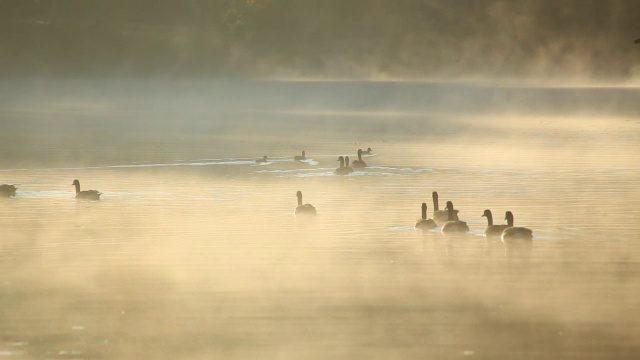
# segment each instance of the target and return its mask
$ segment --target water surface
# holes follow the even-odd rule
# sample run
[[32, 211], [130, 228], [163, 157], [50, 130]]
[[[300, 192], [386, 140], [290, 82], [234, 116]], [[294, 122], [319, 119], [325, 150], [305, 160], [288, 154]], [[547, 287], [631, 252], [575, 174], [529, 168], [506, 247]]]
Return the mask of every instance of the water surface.
[[[0, 202], [0, 357], [35, 359], [153, 358], [160, 359], [261, 358], [293, 359], [304, 358], [436, 359], [637, 358], [640, 347], [640, 254], [639, 237], [640, 123], [628, 94], [640, 95], [635, 89], [553, 89], [454, 84], [320, 83], [260, 83], [232, 89], [253, 96], [222, 105], [220, 99], [152, 93], [155, 85], [137, 85], [153, 94], [136, 99], [108, 89], [79, 96], [68, 83], [59, 94], [46, 96], [30, 87], [4, 100], [0, 183], [18, 183], [18, 196]], [[436, 230], [424, 232], [413, 229], [424, 201], [432, 211], [431, 191], [439, 191], [441, 203], [452, 200], [472, 229], [466, 236], [446, 237]], [[514, 212], [516, 224], [534, 229], [532, 251], [510, 257], [501, 242], [482, 238], [487, 207], [500, 224], [506, 210]], [[370, 167], [347, 176], [333, 175], [339, 154], [356, 158], [356, 149], [372, 147], [375, 155], [363, 157]], [[103, 191], [101, 202], [75, 201], [71, 181], [78, 178], [84, 188]], [[296, 190], [319, 211], [315, 218], [295, 217]], [[309, 161], [292, 161], [304, 149]], [[254, 163], [262, 155], [270, 156], [267, 164]]]

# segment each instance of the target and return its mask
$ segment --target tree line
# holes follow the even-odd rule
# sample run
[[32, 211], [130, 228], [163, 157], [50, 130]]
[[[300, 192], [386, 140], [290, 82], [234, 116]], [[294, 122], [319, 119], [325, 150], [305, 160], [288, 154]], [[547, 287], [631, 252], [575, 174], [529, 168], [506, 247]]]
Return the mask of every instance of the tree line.
[[477, 0], [455, 1], [429, 0], [332, 0], [314, 1], [280, 0], [0, 0], [0, 39], [4, 48], [0, 55], [0, 74], [7, 76], [37, 75], [48, 76], [86, 75], [140, 76], [160, 74], [193, 75], [203, 74], [248, 76], [373, 77], [543, 77], [574, 76], [602, 78], [627, 78], [636, 74], [640, 54], [633, 42], [640, 34], [640, 2], [635, 0]]

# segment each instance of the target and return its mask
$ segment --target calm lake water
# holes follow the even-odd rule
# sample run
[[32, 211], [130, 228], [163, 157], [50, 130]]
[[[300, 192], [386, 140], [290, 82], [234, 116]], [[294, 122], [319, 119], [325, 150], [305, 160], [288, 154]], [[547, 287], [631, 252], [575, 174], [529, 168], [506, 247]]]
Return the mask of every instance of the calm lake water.
[[[215, 358], [298, 359], [633, 359], [640, 357], [640, 129], [640, 90], [633, 88], [569, 88], [461, 83], [267, 82], [125, 82], [69, 81], [56, 83], [20, 82], [0, 93], [0, 183], [18, 184], [17, 197], [0, 201], [0, 358], [33, 359], [208, 359]], [[467, 235], [454, 237], [413, 229], [424, 201], [432, 212], [431, 191], [439, 191], [441, 208], [450, 199], [472, 230]], [[492, 209], [496, 223], [503, 223], [504, 211], [513, 211], [516, 224], [533, 229], [534, 239], [530, 252], [509, 256], [501, 241], [484, 239], [483, 209]], [[356, 149], [373, 147], [373, 155], [363, 157], [370, 167], [347, 176], [333, 175], [339, 154], [356, 159]], [[104, 192], [100, 202], [75, 201], [72, 179], [79, 179], [83, 188]], [[297, 190], [319, 211], [314, 219], [294, 216]], [[309, 160], [292, 161], [304, 149]], [[267, 164], [254, 163], [264, 154], [271, 159]]]

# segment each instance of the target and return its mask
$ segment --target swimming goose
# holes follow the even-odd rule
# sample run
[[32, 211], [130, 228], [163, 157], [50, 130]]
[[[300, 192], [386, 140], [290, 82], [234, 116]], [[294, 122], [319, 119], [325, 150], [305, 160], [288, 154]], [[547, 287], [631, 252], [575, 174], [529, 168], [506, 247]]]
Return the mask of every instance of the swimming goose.
[[634, 43], [636, 44], [640, 44], [640, 38], [639, 38], [635, 40]]
[[302, 202], [302, 193], [301, 191], [297, 191], [297, 196], [298, 206], [296, 207], [295, 214], [298, 215], [303, 215], [301, 214], [310, 215], [316, 215], [316, 210], [314, 206], [308, 203], [303, 205]]
[[[438, 193], [434, 191], [432, 195], [434, 206], [433, 218], [436, 223], [440, 226], [444, 224], [449, 221], [449, 212], [446, 210], [439, 210], [438, 199]], [[454, 210], [453, 220], [459, 220], [458, 215], [459, 210]]]
[[301, 157], [300, 155], [294, 156], [294, 160], [297, 161], [307, 160], [306, 159], [306, 155], [304, 150], [303, 149]]
[[11, 197], [16, 195], [16, 191], [17, 189], [15, 185], [3, 184], [1, 185], [0, 186], [0, 197], [7, 197], [5, 198]]
[[264, 163], [268, 162], [267, 157], [265, 154], [262, 159], [258, 159], [257, 158], [256, 163], [261, 164], [259, 163]]
[[517, 244], [530, 243], [532, 240], [532, 230], [524, 227], [514, 227], [514, 219], [513, 215], [511, 211], [507, 211], [505, 214], [505, 220], [507, 220], [508, 226], [502, 233], [501, 236], [503, 243], [513, 245]]
[[426, 229], [431, 229], [437, 227], [436, 223], [431, 219], [427, 219], [427, 205], [426, 203], [422, 203], [422, 216], [420, 220], [416, 223], [415, 228]]
[[372, 149], [370, 147], [366, 150], [362, 151], [362, 154], [369, 155], [373, 154], [372, 153]]
[[509, 225], [494, 225], [493, 223], [493, 219], [491, 211], [489, 209], [485, 209], [483, 214], [482, 217], [486, 217], [488, 222], [488, 226], [484, 232], [484, 237], [500, 237], [502, 233], [505, 229], [509, 227]]
[[355, 160], [352, 164], [353, 168], [359, 169], [362, 168], [366, 167], [367, 165], [362, 159], [362, 150], [360, 149], [358, 149], [358, 160]]
[[80, 188], [80, 184], [78, 180], [77, 179], [73, 181], [72, 185], [75, 185], [76, 193], [75, 199], [94, 200], [100, 200], [100, 195], [103, 194], [98, 191], [94, 190], [89, 190], [81, 191]]
[[451, 201], [447, 201], [445, 209], [448, 210], [449, 218], [450, 220], [443, 225], [441, 231], [444, 233], [453, 233], [468, 232], [469, 228], [466, 222], [453, 219], [458, 217], [455, 214], [455, 210]]
[[334, 173], [337, 175], [346, 175], [354, 171], [353, 170], [350, 166], [344, 166], [345, 160], [343, 156], [339, 156], [338, 160], [336, 160], [340, 162], [340, 167], [335, 170]]

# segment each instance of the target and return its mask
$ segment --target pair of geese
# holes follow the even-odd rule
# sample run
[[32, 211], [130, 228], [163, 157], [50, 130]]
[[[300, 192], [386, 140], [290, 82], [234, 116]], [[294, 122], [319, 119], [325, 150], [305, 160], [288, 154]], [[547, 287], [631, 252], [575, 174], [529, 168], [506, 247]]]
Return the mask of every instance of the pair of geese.
[[[427, 219], [427, 204], [422, 202], [422, 218], [416, 223], [415, 227], [422, 229], [431, 229], [442, 225], [442, 233], [464, 233], [470, 231], [467, 223], [458, 219], [458, 210], [454, 209], [452, 201], [447, 201], [446, 206], [444, 210], [439, 210], [438, 203], [438, 195], [436, 191], [432, 193], [434, 205], [433, 219]], [[483, 235], [488, 238], [500, 237], [504, 243], [526, 242], [531, 241], [533, 237], [530, 229], [523, 227], [515, 227], [513, 215], [511, 211], [507, 211], [505, 215], [506, 225], [494, 225], [491, 211], [486, 209], [481, 217], [487, 217], [488, 225]]]
[[[80, 184], [79, 180], [75, 179], [71, 185], [74, 185], [76, 190], [76, 194], [75, 198], [82, 200], [99, 200], [102, 193], [98, 191], [94, 190], [88, 190], [80, 191]], [[8, 198], [16, 195], [17, 186], [13, 185], [4, 184], [0, 186], [0, 197], [4, 197]]]

